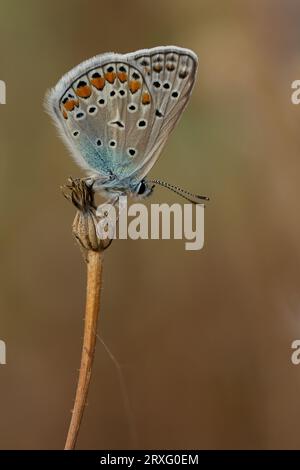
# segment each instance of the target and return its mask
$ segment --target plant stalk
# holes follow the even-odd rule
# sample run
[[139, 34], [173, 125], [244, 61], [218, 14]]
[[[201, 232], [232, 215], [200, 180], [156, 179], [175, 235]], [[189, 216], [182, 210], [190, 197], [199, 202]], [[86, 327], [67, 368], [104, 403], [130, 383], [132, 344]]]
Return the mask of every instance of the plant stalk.
[[87, 284], [86, 301], [84, 325], [84, 334], [80, 368], [74, 406], [65, 446], [65, 450], [74, 450], [78, 436], [80, 426], [86, 404], [95, 352], [97, 328], [97, 324], [100, 307], [101, 290], [102, 282], [103, 260], [103, 251], [94, 251], [90, 249], [87, 252]]

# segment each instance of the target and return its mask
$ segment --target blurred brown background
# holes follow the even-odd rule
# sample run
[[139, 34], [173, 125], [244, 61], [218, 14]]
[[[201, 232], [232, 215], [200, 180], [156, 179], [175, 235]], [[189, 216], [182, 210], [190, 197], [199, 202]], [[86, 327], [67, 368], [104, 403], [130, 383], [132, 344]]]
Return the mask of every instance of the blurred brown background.
[[[7, 365], [0, 367], [0, 449], [62, 449], [73, 403], [81, 347], [85, 293], [85, 265], [70, 233], [75, 210], [61, 196], [60, 187], [69, 175], [79, 176], [83, 174], [71, 159], [43, 108], [44, 93], [68, 70], [86, 58], [107, 51], [126, 52], [159, 45], [174, 44], [194, 49], [200, 60], [199, 74], [191, 102], [151, 175], [212, 197], [205, 214], [205, 248], [198, 252], [186, 252], [182, 241], [115, 241], [106, 254], [102, 313], [99, 333], [120, 362], [133, 415], [129, 424], [116, 369], [99, 341], [88, 404], [77, 448], [134, 448], [129, 426], [135, 426], [139, 448], [210, 448], [300, 448], [300, 368], [291, 364], [291, 341], [300, 338], [300, 245], [299, 188], [300, 172], [300, 106], [291, 105], [291, 81], [300, 78], [300, 1], [257, 1], [168, 0], [117, 2], [66, 0], [0, 0], [0, 78], [7, 83], [7, 104], [0, 107], [1, 248], [0, 289], [0, 338], [7, 343]], [[179, 202], [175, 195], [157, 188], [151, 202]]]

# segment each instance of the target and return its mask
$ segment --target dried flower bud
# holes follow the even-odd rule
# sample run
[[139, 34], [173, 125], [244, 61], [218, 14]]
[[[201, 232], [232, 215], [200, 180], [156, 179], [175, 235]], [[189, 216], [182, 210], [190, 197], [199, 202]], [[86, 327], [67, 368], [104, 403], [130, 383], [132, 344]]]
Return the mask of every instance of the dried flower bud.
[[102, 240], [97, 237], [96, 227], [99, 220], [96, 214], [96, 207], [94, 201], [94, 193], [93, 188], [87, 185], [84, 179], [75, 179], [69, 178], [66, 188], [70, 191], [70, 194], [64, 192], [64, 196], [73, 203], [78, 210], [77, 211], [73, 224], [73, 233], [76, 239], [84, 251], [90, 250], [97, 251], [103, 251], [110, 245], [112, 240], [108, 239]]

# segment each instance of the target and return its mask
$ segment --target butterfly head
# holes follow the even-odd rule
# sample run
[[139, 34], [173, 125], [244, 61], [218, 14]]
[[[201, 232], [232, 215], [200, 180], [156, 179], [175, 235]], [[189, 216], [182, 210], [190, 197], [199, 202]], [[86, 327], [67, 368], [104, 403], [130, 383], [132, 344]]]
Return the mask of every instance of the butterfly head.
[[132, 191], [135, 196], [138, 196], [144, 198], [150, 196], [153, 191], [155, 185], [151, 183], [144, 179], [142, 179], [138, 184], [134, 186]]

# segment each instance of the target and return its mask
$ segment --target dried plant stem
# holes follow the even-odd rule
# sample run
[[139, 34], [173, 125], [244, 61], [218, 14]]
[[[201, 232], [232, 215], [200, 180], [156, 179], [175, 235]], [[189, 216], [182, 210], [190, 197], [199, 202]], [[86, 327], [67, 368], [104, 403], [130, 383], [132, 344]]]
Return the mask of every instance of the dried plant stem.
[[86, 302], [84, 326], [84, 334], [80, 368], [74, 406], [65, 446], [65, 450], [71, 450], [75, 448], [76, 442], [86, 403], [91, 376], [92, 368], [95, 352], [97, 325], [98, 317], [100, 306], [100, 301], [102, 280], [103, 258], [103, 251], [98, 251], [88, 250], [87, 255], [87, 285]]
[[77, 210], [72, 227], [73, 234], [78, 242], [87, 264], [87, 288], [84, 327], [84, 334], [81, 361], [73, 411], [65, 446], [65, 450], [71, 450], [75, 448], [76, 443], [86, 403], [91, 376], [95, 350], [97, 331], [97, 324], [100, 306], [100, 301], [102, 281], [103, 259], [103, 253], [110, 245], [112, 240], [98, 238], [96, 226], [98, 222], [94, 200], [94, 192], [91, 185], [87, 185], [85, 179], [77, 179], [69, 178], [68, 183], [63, 189], [63, 193], [66, 198], [73, 203]]

